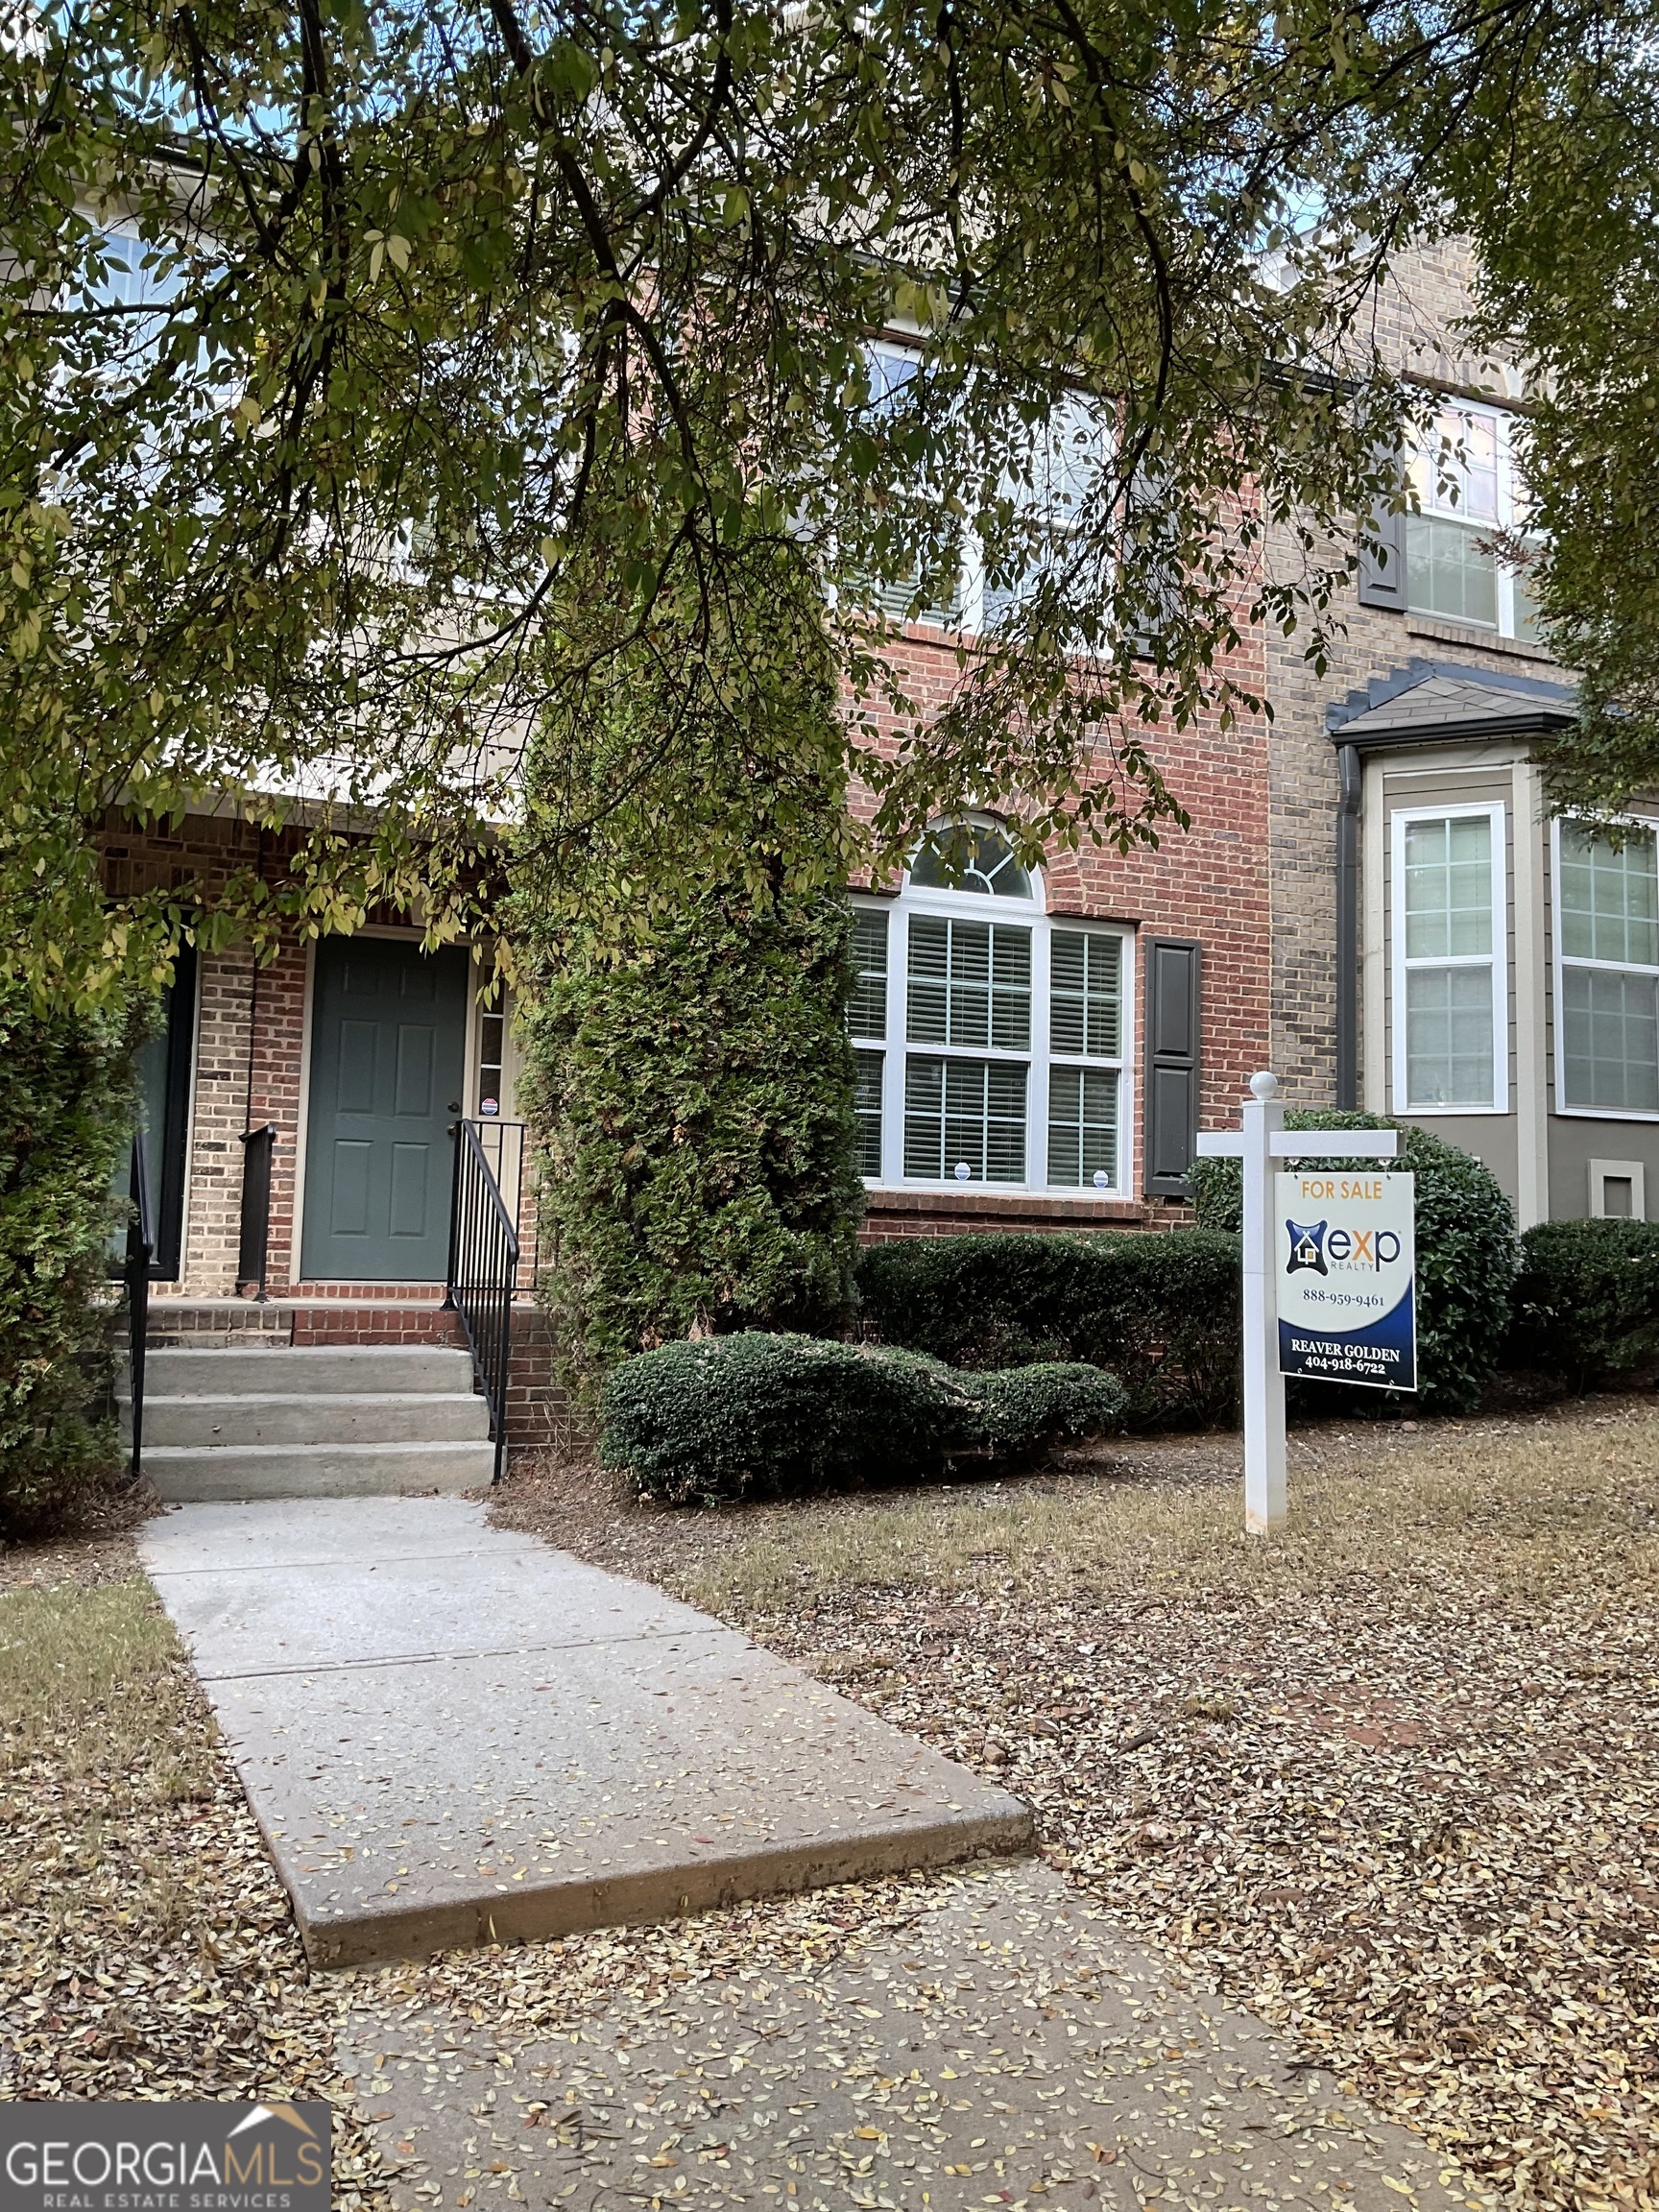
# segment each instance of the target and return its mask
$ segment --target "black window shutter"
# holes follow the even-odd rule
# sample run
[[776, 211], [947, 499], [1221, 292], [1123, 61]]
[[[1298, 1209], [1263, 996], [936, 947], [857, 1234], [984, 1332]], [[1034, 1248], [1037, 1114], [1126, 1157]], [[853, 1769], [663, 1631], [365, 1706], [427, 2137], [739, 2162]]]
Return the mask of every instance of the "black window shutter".
[[1146, 998], [1144, 1189], [1147, 1194], [1185, 1198], [1190, 1195], [1188, 1173], [1194, 1156], [1199, 1111], [1200, 1051], [1200, 945], [1195, 941], [1153, 937], [1146, 943]]
[[1407, 607], [1406, 565], [1406, 516], [1380, 500], [1373, 508], [1362, 532], [1357, 594], [1361, 605], [1404, 613]]

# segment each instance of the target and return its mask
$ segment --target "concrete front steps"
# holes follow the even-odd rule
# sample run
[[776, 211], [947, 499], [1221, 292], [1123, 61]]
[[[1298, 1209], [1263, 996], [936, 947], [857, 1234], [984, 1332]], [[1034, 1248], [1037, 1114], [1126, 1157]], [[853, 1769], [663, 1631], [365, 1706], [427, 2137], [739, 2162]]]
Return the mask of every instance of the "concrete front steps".
[[151, 1349], [146, 1358], [142, 1471], [168, 1502], [225, 1502], [461, 1492], [490, 1483], [494, 1458], [485, 1400], [474, 1391], [470, 1355], [445, 1346], [372, 1346]]

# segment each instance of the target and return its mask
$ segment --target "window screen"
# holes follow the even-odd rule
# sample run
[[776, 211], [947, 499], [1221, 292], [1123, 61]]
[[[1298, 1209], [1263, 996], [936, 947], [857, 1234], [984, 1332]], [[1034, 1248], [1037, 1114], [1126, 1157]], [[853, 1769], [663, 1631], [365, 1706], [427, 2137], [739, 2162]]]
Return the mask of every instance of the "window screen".
[[878, 1178], [882, 1169], [882, 1096], [885, 1054], [859, 1050], [854, 1055], [854, 1102], [857, 1171], [863, 1176]]
[[857, 907], [854, 911], [853, 948], [854, 986], [848, 1024], [854, 1037], [883, 1039], [886, 1034], [889, 916], [885, 912]]
[[1031, 930], [920, 914], [911, 916], [908, 934], [907, 1036], [911, 1042], [1017, 1051], [1030, 1048]]
[[1049, 1075], [1048, 1179], [1051, 1185], [1093, 1187], [1096, 1173], [1105, 1174], [1108, 1189], [1117, 1182], [1119, 1076], [1116, 1070], [1054, 1067]]
[[1117, 936], [1056, 928], [1051, 936], [1050, 1050], [1057, 1055], [1116, 1058], [1120, 1050], [1122, 940]]

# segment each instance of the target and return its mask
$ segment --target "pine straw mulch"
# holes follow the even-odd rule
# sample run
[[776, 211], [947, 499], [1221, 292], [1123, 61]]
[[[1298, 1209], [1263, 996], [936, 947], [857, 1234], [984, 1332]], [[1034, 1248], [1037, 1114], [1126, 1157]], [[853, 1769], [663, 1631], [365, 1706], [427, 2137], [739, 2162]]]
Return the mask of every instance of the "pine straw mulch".
[[1414, 2126], [1498, 2202], [1556, 2207], [1659, 2204], [1659, 1418], [1647, 1398], [1453, 1424], [1352, 1426], [1292, 1438], [1292, 1527], [1271, 1542], [1243, 1537], [1236, 1439], [1132, 1444], [1022, 1481], [698, 1515], [641, 1508], [593, 1471], [544, 1465], [517, 1472], [496, 1505], [499, 1517], [709, 1607], [1034, 1803], [1046, 1853], [1193, 1980], [1244, 2002], [1389, 2116]]

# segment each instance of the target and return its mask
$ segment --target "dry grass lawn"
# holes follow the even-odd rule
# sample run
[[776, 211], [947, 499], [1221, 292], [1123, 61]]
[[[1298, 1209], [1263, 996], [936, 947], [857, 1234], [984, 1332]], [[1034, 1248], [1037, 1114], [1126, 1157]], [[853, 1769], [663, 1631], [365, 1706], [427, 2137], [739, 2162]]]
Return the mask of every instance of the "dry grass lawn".
[[309, 1979], [282, 1893], [198, 1687], [149, 1584], [104, 1540], [35, 1556], [42, 1577], [0, 1591], [0, 2099], [331, 2097], [336, 2105], [335, 2202], [345, 2207], [387, 2203], [380, 2168], [334, 2072], [334, 1999]]
[[781, 1509], [774, 1524], [713, 1554], [683, 1581], [689, 1594], [715, 1610], [789, 1613], [805, 1594], [853, 1587], [987, 1596], [1143, 1593], [1164, 1584], [1187, 1594], [1334, 1594], [1357, 1575], [1399, 1591], [1444, 1590], [1448, 1570], [1478, 1581], [1484, 1592], [1526, 1606], [1554, 1603], [1569, 1584], [1581, 1599], [1650, 1601], [1659, 1590], [1659, 1421], [1624, 1417], [1580, 1427], [1517, 1426], [1455, 1434], [1378, 1461], [1371, 1437], [1348, 1433], [1338, 1450], [1296, 1481], [1291, 1525], [1268, 1543], [1243, 1533], [1240, 1494], [1230, 1484], [1010, 1483], [905, 1494], [878, 1507]]
[[[1181, 1970], [1249, 2004], [1390, 2115], [1413, 2123], [1466, 2175], [1473, 2201], [1552, 2208], [1659, 2204], [1659, 1427], [1649, 1401], [1621, 1401], [1527, 1420], [1308, 1433], [1293, 1443], [1291, 1530], [1269, 1543], [1243, 1537], [1233, 1439], [1142, 1444], [1015, 1482], [713, 1514], [641, 1510], [591, 1474], [551, 1469], [515, 1479], [498, 1502], [502, 1516], [716, 1610], [1033, 1802], [1047, 1853]], [[283, 1898], [197, 1687], [123, 1536], [0, 1565], [0, 2097], [328, 2096], [337, 2109], [336, 2202], [354, 2207], [408, 2198], [375, 2152], [333, 2053], [351, 2006], [432, 2007], [512, 2038], [602, 2008], [609, 1990], [729, 1971], [778, 1947], [830, 1960], [861, 1931], [915, 1910], [902, 1884], [440, 1962], [386, 1977], [308, 1978]]]
[[1235, 1445], [1130, 1447], [1082, 1474], [735, 1513], [670, 1515], [578, 1496], [567, 1474], [508, 1493], [505, 1513], [715, 1610], [1033, 1802], [1047, 1854], [1198, 1980], [1246, 2002], [1385, 2111], [1421, 2128], [1484, 2195], [1517, 2205], [1659, 2204], [1659, 1423], [1647, 1401], [1622, 1401], [1511, 1421], [1310, 1432], [1292, 1443], [1292, 1527], [1271, 1542], [1243, 1535]]

